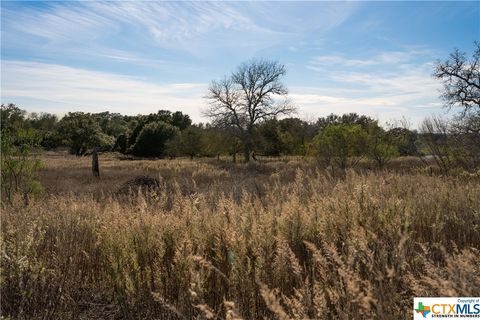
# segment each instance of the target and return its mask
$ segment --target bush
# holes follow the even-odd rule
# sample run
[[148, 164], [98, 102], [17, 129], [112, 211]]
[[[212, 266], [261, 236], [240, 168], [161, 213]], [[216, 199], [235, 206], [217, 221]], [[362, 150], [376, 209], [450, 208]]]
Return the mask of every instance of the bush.
[[377, 125], [373, 125], [368, 128], [367, 147], [367, 153], [368, 157], [376, 163], [379, 168], [383, 168], [393, 157], [398, 155], [398, 147], [394, 144], [394, 140], [392, 136]]
[[125, 132], [117, 137], [114, 147], [114, 150], [122, 153], [126, 153], [128, 145], [128, 136]]
[[158, 122], [153, 122], [148, 124], [143, 127], [138, 136], [135, 143], [131, 149], [131, 153], [137, 156], [150, 157], [159, 157], [165, 155], [166, 147], [166, 142], [177, 135], [180, 130], [176, 127], [161, 121]]
[[203, 149], [203, 144], [201, 132], [199, 128], [194, 126], [191, 126], [186, 129], [182, 131], [167, 143], [167, 151], [168, 155], [172, 157], [179, 156], [188, 156], [192, 159], [201, 153]]
[[14, 134], [12, 134], [6, 131], [2, 131], [1, 138], [1, 155], [0, 159], [1, 171], [1, 192], [2, 203], [7, 203], [11, 204], [14, 197], [17, 194], [21, 195], [27, 204], [30, 197], [41, 192], [42, 188], [40, 183], [37, 179], [37, 172], [41, 164], [39, 160], [32, 157], [31, 154], [32, 149], [38, 146], [40, 138], [34, 130], [20, 130]]
[[314, 139], [313, 144], [314, 151], [319, 158], [323, 161], [325, 165], [335, 165], [343, 169], [349, 166], [355, 165], [366, 150], [367, 134], [361, 125], [335, 124], [326, 126]]

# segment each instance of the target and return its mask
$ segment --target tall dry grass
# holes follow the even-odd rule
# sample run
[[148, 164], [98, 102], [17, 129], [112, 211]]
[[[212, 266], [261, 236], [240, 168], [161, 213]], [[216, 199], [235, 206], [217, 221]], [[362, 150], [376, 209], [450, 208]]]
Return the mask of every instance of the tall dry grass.
[[[90, 178], [88, 165], [79, 160], [67, 158], [47, 161], [42, 177], [47, 194], [26, 206], [21, 200], [1, 211], [1, 311], [3, 316], [15, 319], [367, 319], [411, 319], [414, 296], [480, 296], [480, 183], [478, 177], [431, 176], [420, 172], [395, 173], [390, 171], [359, 173], [348, 171], [343, 177], [333, 177], [311, 164], [299, 161], [245, 165], [198, 161], [103, 161], [101, 181]], [[128, 179], [141, 173], [160, 178], [159, 191], [128, 197], [115, 195], [115, 191]]]

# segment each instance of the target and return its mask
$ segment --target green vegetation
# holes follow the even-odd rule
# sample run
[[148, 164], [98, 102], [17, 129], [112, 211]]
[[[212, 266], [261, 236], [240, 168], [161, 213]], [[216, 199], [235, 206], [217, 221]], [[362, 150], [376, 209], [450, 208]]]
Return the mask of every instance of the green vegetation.
[[131, 150], [132, 154], [149, 157], [161, 156], [165, 154], [166, 146], [166, 142], [176, 136], [179, 129], [165, 122], [160, 121], [158, 122], [151, 122], [145, 125], [144, 125], [142, 129], [138, 135], [134, 144], [132, 145]]
[[332, 124], [326, 126], [314, 139], [313, 147], [326, 166], [335, 165], [344, 170], [348, 166], [354, 166], [358, 161], [366, 149], [366, 133], [360, 125]]

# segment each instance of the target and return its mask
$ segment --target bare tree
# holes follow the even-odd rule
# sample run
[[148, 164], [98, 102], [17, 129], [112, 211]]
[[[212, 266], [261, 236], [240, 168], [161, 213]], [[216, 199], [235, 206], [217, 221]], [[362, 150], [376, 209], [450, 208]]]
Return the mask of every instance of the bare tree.
[[253, 60], [241, 64], [235, 72], [219, 81], [213, 81], [210, 86], [206, 97], [210, 102], [210, 107], [203, 113], [213, 120], [214, 124], [232, 128], [235, 135], [242, 141], [246, 163], [250, 160], [250, 155], [254, 148], [253, 136], [256, 125], [260, 122], [281, 115], [292, 114], [296, 110], [290, 104], [287, 98], [288, 91], [280, 79], [286, 74], [285, 66], [276, 62], [265, 60]]
[[436, 78], [443, 81], [444, 87], [442, 97], [448, 107], [461, 106], [464, 110], [465, 115], [468, 111], [480, 114], [480, 42], [474, 42], [475, 49], [471, 59], [468, 59], [466, 53], [462, 52], [457, 49], [451, 54], [448, 60], [442, 62], [437, 61], [433, 75]]
[[448, 122], [441, 118], [433, 116], [435, 117], [425, 119], [422, 124], [420, 130], [423, 140], [431, 158], [432, 158], [441, 170], [445, 173], [451, 168], [452, 161], [451, 156], [452, 155], [451, 146], [449, 142], [449, 127]]

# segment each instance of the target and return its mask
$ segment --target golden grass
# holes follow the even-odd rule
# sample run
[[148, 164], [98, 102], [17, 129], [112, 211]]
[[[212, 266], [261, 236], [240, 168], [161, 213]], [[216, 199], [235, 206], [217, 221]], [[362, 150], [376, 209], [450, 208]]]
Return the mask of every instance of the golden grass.
[[[313, 164], [299, 160], [245, 165], [203, 160], [120, 161], [112, 157], [101, 159], [101, 179], [90, 177], [89, 159], [51, 156], [44, 159], [45, 167], [40, 175], [47, 194], [26, 206], [20, 201], [2, 209], [1, 310], [3, 316], [18, 319], [245, 319], [411, 319], [414, 296], [480, 296], [480, 185], [478, 177], [430, 176], [419, 171], [397, 173], [390, 171], [358, 173], [350, 170], [340, 178], [333, 177]], [[162, 188], [157, 192], [125, 200], [114, 193], [125, 181], [139, 175], [149, 175], [160, 179]]]

